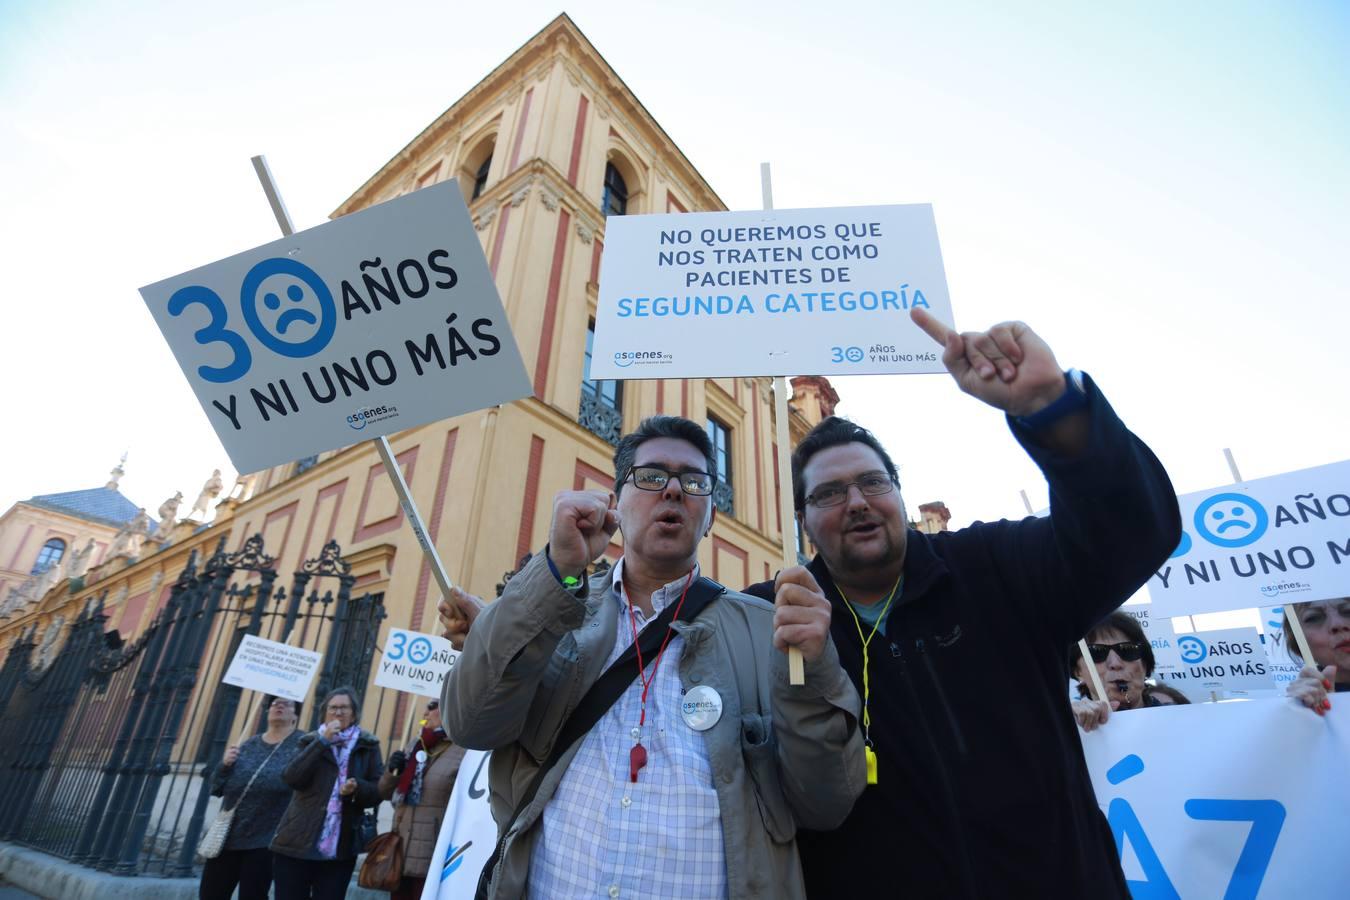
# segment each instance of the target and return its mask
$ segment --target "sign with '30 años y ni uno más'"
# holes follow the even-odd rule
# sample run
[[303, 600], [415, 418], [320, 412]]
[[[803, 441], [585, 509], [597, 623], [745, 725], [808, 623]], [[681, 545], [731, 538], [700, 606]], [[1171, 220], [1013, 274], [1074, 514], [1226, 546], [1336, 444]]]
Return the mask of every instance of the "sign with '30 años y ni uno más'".
[[1172, 616], [1304, 602], [1350, 595], [1350, 460], [1179, 496], [1183, 533], [1179, 546], [1147, 582], [1153, 616]]
[[144, 287], [141, 293], [234, 465], [244, 473], [530, 395], [530, 383], [457, 183], [445, 182]]

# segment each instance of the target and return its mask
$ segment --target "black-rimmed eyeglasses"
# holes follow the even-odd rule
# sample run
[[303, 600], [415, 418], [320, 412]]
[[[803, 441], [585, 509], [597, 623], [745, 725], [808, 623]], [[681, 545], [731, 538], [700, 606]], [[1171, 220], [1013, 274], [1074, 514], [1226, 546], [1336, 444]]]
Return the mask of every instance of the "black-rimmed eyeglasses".
[[837, 506], [845, 502], [849, 488], [856, 485], [863, 496], [876, 496], [888, 493], [895, 487], [894, 482], [887, 474], [880, 472], [872, 472], [859, 477], [856, 481], [844, 483], [828, 483], [820, 486], [804, 499], [807, 504], [820, 508], [827, 508]]
[[697, 471], [673, 472], [660, 467], [650, 466], [635, 466], [630, 469], [628, 478], [632, 480], [635, 486], [642, 490], [656, 492], [664, 490], [671, 478], [676, 479], [684, 493], [694, 496], [706, 496], [712, 493], [715, 477], [709, 473]]

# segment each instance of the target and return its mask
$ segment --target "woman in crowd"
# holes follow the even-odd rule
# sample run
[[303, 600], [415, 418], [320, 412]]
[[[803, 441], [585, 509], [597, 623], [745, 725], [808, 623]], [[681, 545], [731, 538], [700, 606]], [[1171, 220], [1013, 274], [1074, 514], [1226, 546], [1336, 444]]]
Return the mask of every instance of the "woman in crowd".
[[240, 745], [229, 747], [212, 777], [211, 795], [223, 797], [223, 807], [236, 810], [223, 849], [218, 856], [206, 861], [200, 881], [199, 896], [203, 900], [229, 900], [238, 886], [240, 900], [267, 900], [272, 882], [272, 856], [269, 846], [292, 793], [290, 787], [282, 780], [281, 773], [297, 752], [299, 743], [298, 722], [301, 703], [280, 697], [264, 697], [263, 708], [267, 722], [267, 731], [249, 738]]
[[1180, 705], [1188, 705], [1192, 702], [1179, 690], [1169, 685], [1161, 684], [1147, 684], [1144, 690], [1144, 706], [1149, 707]]
[[1144, 707], [1145, 679], [1152, 675], [1155, 665], [1153, 650], [1137, 620], [1128, 614], [1117, 610], [1093, 627], [1086, 637], [1089, 651], [1107, 694], [1107, 702], [1090, 700], [1090, 677], [1084, 666], [1082, 655], [1076, 643], [1069, 650], [1069, 668], [1077, 682], [1081, 699], [1073, 702], [1073, 711], [1083, 730], [1090, 731], [1107, 720], [1111, 711]]
[[[1292, 658], [1305, 664], [1298, 679], [1289, 686], [1287, 694], [1321, 715], [1331, 708], [1331, 700], [1327, 693], [1350, 691], [1350, 596], [1328, 600], [1290, 604], [1285, 607], [1283, 626], [1286, 649]], [[1290, 627], [1289, 614], [1292, 608], [1302, 628], [1313, 657], [1311, 661], [1303, 659]]]
[[403, 877], [399, 888], [391, 893], [391, 900], [416, 900], [420, 897], [434, 852], [441, 825], [465, 750], [450, 743], [442, 726], [438, 700], [432, 699], [427, 704], [420, 734], [405, 751], [396, 751], [391, 754], [386, 772], [380, 777], [379, 790], [381, 798], [392, 801], [395, 809], [394, 828], [400, 836], [404, 853]]
[[379, 806], [378, 781], [382, 767], [379, 743], [375, 736], [359, 728], [360, 704], [353, 689], [344, 687], [331, 691], [320, 706], [324, 720], [316, 732], [301, 736], [298, 752], [281, 775], [294, 791], [271, 845], [277, 900], [336, 900], [345, 896], [358, 855], [364, 848], [358, 834], [365, 809]]

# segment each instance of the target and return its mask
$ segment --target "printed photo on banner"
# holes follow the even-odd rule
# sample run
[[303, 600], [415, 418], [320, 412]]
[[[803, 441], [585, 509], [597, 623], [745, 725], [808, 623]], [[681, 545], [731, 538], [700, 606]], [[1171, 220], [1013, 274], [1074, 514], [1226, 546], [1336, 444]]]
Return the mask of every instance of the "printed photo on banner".
[[1321, 719], [1283, 700], [1160, 708], [1111, 718], [1109, 725], [1081, 736], [1096, 795], [1116, 843], [1127, 883], [1134, 897], [1203, 900], [1221, 897], [1341, 898], [1350, 879], [1350, 856], [1329, 850], [1327, 835], [1346, 816], [1345, 761], [1350, 751], [1350, 708], [1336, 707]]
[[383, 648], [375, 678], [375, 685], [438, 699], [445, 679], [460, 655], [443, 637], [392, 627]]
[[942, 373], [941, 350], [909, 319], [908, 310], [920, 307], [951, 327], [953, 319], [932, 206], [910, 205], [610, 217], [607, 223], [590, 379], [653, 379], [810, 373], [824, 375], [911, 373]]
[[438, 184], [142, 288], [143, 297], [234, 465], [244, 473], [530, 395], [532, 388], [458, 186], [452, 181]]
[[253, 635], [245, 634], [222, 680], [227, 684], [297, 701], [304, 701], [322, 658], [318, 652], [273, 641]]
[[1350, 595], [1350, 461], [1332, 464], [1179, 496], [1184, 536], [1176, 550], [1147, 583], [1154, 615], [1183, 615], [1315, 600]]

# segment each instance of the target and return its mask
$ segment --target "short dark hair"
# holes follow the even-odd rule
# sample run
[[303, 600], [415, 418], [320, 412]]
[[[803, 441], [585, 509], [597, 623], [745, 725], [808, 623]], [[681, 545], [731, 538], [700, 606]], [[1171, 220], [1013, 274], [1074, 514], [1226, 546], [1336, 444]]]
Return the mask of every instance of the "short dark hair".
[[265, 717], [272, 703], [277, 700], [286, 700], [292, 703], [298, 721], [301, 714], [302, 705], [301, 701], [291, 699], [274, 695], [265, 695], [262, 700], [261, 713]]
[[[1093, 637], [1109, 629], [1117, 630], [1123, 633], [1129, 641], [1142, 643], [1143, 647], [1142, 657], [1144, 664], [1146, 677], [1151, 676], [1155, 669], [1156, 661], [1151, 644], [1138, 621], [1135, 617], [1118, 609], [1093, 626], [1083, 638], [1088, 643], [1093, 643]], [[1069, 648], [1068, 661], [1068, 669], [1071, 674], [1082, 655], [1076, 642]], [[1086, 677], [1091, 678], [1090, 674], [1085, 673]]]
[[622, 437], [616, 447], [613, 459], [615, 472], [615, 495], [619, 494], [636, 458], [637, 450], [643, 443], [656, 438], [671, 438], [684, 441], [692, 445], [705, 457], [708, 473], [716, 476], [716, 464], [711, 441], [706, 431], [696, 423], [683, 417], [657, 415], [643, 419], [636, 430]]
[[899, 486], [898, 470], [889, 455], [871, 431], [849, 420], [836, 416], [829, 416], [816, 425], [797, 446], [791, 458], [794, 506], [800, 513], [805, 507], [805, 494], [804, 469], [814, 455], [829, 448], [855, 442], [861, 443], [873, 449], [882, 461], [888, 475], [895, 484]]
[[333, 689], [325, 696], [319, 708], [320, 717], [325, 713], [331, 700], [340, 695], [346, 695], [349, 699], [353, 708], [352, 723], [358, 722], [360, 717], [360, 701], [354, 689], [346, 686], [342, 686]]
[[1192, 702], [1186, 695], [1176, 688], [1165, 684], [1146, 684], [1143, 691], [1144, 697], [1144, 703], [1145, 707], [1160, 705], [1149, 701], [1152, 695], [1161, 694], [1172, 698], [1177, 705], [1188, 705]]

